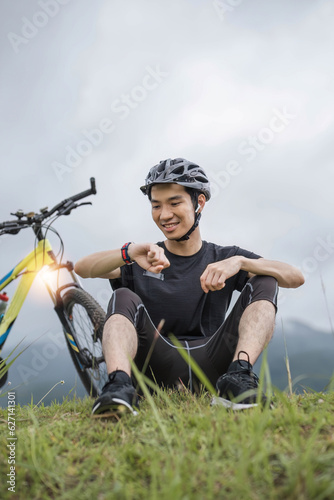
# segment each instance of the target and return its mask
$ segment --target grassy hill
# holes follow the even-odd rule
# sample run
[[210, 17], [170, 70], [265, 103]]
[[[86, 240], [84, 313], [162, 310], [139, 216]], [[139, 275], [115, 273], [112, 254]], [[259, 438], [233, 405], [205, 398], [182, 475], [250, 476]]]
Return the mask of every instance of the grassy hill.
[[[198, 397], [191, 394], [165, 391], [143, 401], [138, 416], [124, 415], [120, 418], [106, 419], [89, 417], [92, 402], [89, 398], [69, 400], [45, 407], [29, 405], [15, 407], [15, 442], [9, 433], [7, 409], [0, 410], [3, 431], [0, 438], [3, 451], [0, 460], [2, 499], [123, 499], [168, 500], [189, 499], [292, 499], [334, 499], [334, 392], [291, 395], [276, 391], [274, 409], [254, 409], [237, 413], [230, 412], [222, 407], [210, 406], [210, 398], [207, 392]], [[11, 442], [15, 444], [15, 492], [8, 490], [9, 459]]]

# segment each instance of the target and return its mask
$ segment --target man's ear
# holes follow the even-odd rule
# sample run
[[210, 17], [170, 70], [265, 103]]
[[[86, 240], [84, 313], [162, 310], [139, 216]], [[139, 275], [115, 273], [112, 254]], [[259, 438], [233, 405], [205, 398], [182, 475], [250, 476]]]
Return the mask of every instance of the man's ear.
[[203, 209], [205, 205], [206, 201], [205, 195], [201, 193], [198, 197], [198, 202], [197, 207], [195, 211], [196, 213], [200, 213]]

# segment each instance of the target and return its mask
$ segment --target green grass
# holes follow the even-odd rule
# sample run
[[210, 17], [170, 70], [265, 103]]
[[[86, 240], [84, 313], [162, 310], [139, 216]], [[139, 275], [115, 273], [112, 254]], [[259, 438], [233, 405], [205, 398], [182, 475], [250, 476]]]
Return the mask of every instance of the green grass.
[[334, 392], [297, 395], [275, 394], [275, 409], [256, 409], [234, 413], [217, 406], [211, 407], [209, 394], [195, 396], [187, 392], [165, 391], [142, 402], [138, 416], [124, 415], [118, 420], [90, 418], [92, 400], [88, 398], [81, 400], [65, 400], [62, 404], [16, 407], [16, 493], [7, 490], [6, 479], [9, 471], [7, 446], [9, 434], [7, 427], [7, 410], [0, 410], [2, 424], [1, 442], [3, 451], [0, 460], [2, 499], [115, 499], [243, 499], [334, 499]]

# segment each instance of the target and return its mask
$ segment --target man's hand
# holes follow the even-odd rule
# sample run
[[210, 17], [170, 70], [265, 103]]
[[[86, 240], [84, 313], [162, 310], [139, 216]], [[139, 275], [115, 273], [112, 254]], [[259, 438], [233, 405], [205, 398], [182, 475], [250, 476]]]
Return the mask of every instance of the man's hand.
[[155, 273], [159, 273], [164, 269], [170, 266], [170, 263], [165, 255], [163, 248], [159, 247], [158, 245], [149, 243], [145, 244], [130, 243], [128, 250], [129, 257], [136, 262], [139, 266], [148, 271]]
[[200, 278], [201, 286], [204, 292], [213, 291], [222, 289], [225, 285], [226, 280], [238, 273], [241, 270], [246, 271], [249, 279], [255, 275], [273, 276], [276, 279], [280, 287], [289, 288], [296, 288], [300, 286], [304, 283], [304, 278], [299, 269], [288, 264], [277, 261], [269, 260], [263, 258], [251, 259], [241, 256], [234, 256], [225, 260], [210, 264], [207, 267]]
[[239, 272], [241, 268], [241, 260], [238, 256], [234, 256], [227, 259], [213, 263], [208, 265], [203, 273], [200, 278], [201, 286], [204, 292], [207, 293], [211, 291], [221, 290], [225, 285], [226, 280]]

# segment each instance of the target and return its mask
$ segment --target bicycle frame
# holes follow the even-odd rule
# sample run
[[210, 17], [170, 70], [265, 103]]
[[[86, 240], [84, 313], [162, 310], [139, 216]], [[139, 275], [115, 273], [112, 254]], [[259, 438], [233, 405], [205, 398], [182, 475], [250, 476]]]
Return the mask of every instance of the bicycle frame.
[[[0, 281], [0, 291], [4, 289], [7, 285], [19, 277], [21, 278], [7, 309], [0, 324], [0, 353], [15, 321], [26, 298], [32, 284], [37, 275], [44, 266], [50, 266], [54, 265], [54, 271], [66, 266], [58, 266], [56, 258], [53, 253], [51, 245], [48, 239], [41, 239], [38, 243], [35, 249], [31, 252], [22, 260], [5, 276]], [[55, 305], [57, 304], [57, 295], [47, 283], [44, 283]], [[73, 271], [69, 270], [73, 281], [72, 285], [78, 285], [78, 281]]]
[[[16, 218], [8, 221], [0, 222], [0, 236], [4, 234], [16, 235], [23, 229], [30, 227], [33, 231], [37, 242], [34, 249], [7, 274], [0, 281], [0, 292], [15, 279], [19, 278], [12, 297], [4, 314], [0, 316], [0, 354], [36, 276], [45, 269], [46, 275], [40, 275], [52, 300], [55, 311], [61, 323], [65, 337], [66, 344], [75, 367], [87, 391], [99, 394], [99, 388], [96, 384], [96, 380], [100, 380], [100, 370], [99, 364], [105, 361], [98, 350], [99, 356], [95, 356], [95, 342], [100, 341], [102, 336], [101, 329], [104, 321], [105, 313], [99, 305], [82, 287], [80, 281], [74, 271], [72, 262], [62, 263], [63, 243], [58, 232], [52, 229], [61, 241], [61, 257], [56, 256], [46, 235], [52, 224], [62, 215], [68, 215], [75, 209], [82, 205], [92, 204], [89, 202], [77, 203], [88, 196], [96, 194], [95, 178], [93, 176], [90, 180], [90, 188], [63, 200], [51, 208], [45, 207], [38, 212], [32, 212], [24, 213], [22, 209], [10, 214]], [[0, 358], [0, 387], [4, 386], [8, 377], [8, 368], [16, 358], [6, 367], [6, 362], [9, 357], [4, 359]], [[83, 328], [76, 326], [76, 318], [81, 318], [81, 311], [89, 321]], [[48, 280], [50, 272], [56, 272], [55, 282]], [[66, 268], [69, 274], [64, 281], [64, 275], [60, 271]]]

